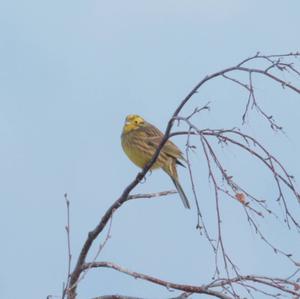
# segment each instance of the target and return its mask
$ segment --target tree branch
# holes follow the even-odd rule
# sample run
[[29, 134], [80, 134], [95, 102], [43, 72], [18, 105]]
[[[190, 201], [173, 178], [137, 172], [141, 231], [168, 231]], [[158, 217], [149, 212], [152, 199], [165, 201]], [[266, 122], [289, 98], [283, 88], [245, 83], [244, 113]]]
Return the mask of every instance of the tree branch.
[[139, 194], [129, 195], [128, 199], [140, 199], [147, 198], [161, 197], [169, 195], [172, 195], [178, 193], [176, 190], [167, 190], [169, 191], [164, 191], [153, 193]]
[[[99, 296], [91, 299], [144, 299], [146, 298], [138, 297], [127, 296], [119, 295], [102, 295], [104, 296]], [[171, 299], [184, 299], [188, 298], [190, 294], [184, 293], [182, 293], [182, 294], [176, 297], [168, 298]]]
[[109, 268], [123, 273], [131, 276], [136, 279], [140, 279], [159, 285], [163, 286], [169, 289], [173, 289], [180, 290], [185, 292], [192, 293], [204, 294], [216, 297], [222, 299], [232, 299], [232, 298], [215, 290], [211, 290], [205, 287], [180, 284], [178, 284], [159, 279], [148, 275], [137, 272], [131, 271], [121, 266], [111, 262], [96, 262], [92, 263], [85, 263], [82, 267], [82, 272], [86, 269], [95, 268]]
[[[171, 131], [174, 122], [185, 105], [199, 89], [201, 87], [206, 83], [214, 78], [227, 76], [232, 81], [236, 81], [227, 75], [233, 72], [247, 72], [251, 77], [251, 74], [260, 74], [276, 82], [281, 84], [282, 87], [286, 87], [300, 94], [300, 89], [289, 82], [288, 82], [269, 72], [273, 69], [277, 69], [281, 71], [288, 70], [298, 74], [298, 71], [290, 64], [284, 64], [279, 60], [284, 57], [290, 57], [288, 56], [296, 57], [300, 56], [299, 52], [282, 55], [273, 55], [265, 56], [258, 53], [256, 55], [246, 59], [237, 65], [220, 71], [207, 76], [200, 81], [188, 94], [181, 102], [169, 120], [163, 137], [155, 153], [149, 162], [145, 166], [136, 176], [132, 182], [126, 187], [120, 196], [107, 210], [94, 230], [89, 232], [80, 253], [73, 271], [70, 275], [69, 287], [67, 293], [69, 299], [76, 299], [76, 290], [79, 278], [88, 253], [94, 241], [103, 230], [107, 224], [113, 212], [122, 206], [127, 201], [134, 198], [129, 197], [130, 192], [134, 189], [145, 176], [158, 157], [161, 150], [171, 135]], [[244, 65], [250, 61], [257, 59], [263, 59], [270, 64], [267, 68], [263, 69], [245, 67]]]

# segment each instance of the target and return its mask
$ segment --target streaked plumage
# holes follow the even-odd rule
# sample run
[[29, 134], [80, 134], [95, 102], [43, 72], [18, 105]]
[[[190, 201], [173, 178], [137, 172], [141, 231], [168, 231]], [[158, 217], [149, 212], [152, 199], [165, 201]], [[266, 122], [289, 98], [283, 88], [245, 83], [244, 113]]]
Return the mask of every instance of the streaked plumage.
[[[147, 122], [141, 117], [137, 115], [128, 115], [126, 118], [121, 137], [122, 145], [124, 151], [132, 162], [141, 168], [143, 168], [147, 162], [151, 159], [163, 137], [163, 135], [161, 131], [151, 124]], [[168, 140], [163, 147], [155, 163], [151, 168], [152, 169], [162, 168], [171, 178], [180, 196], [185, 207], [190, 208], [188, 200], [179, 182], [176, 166], [176, 164], [183, 165], [180, 160], [185, 161], [185, 160], [181, 152], [175, 144]]]

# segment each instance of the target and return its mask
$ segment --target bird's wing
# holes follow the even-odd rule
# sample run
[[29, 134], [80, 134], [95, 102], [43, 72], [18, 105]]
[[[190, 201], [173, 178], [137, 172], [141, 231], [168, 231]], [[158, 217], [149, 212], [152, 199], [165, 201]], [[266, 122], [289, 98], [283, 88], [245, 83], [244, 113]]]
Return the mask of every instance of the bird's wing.
[[[147, 123], [147, 129], [143, 131], [144, 135], [144, 141], [150, 146], [155, 148], [156, 149], [160, 143], [164, 135], [160, 130], [153, 125], [149, 123]], [[177, 164], [184, 166], [179, 160], [178, 162], [179, 159], [185, 161], [186, 163], [186, 159], [183, 156], [181, 151], [179, 149], [172, 141], [168, 140], [165, 144], [161, 152], [166, 155], [175, 159]]]
[[[167, 156], [171, 157], [176, 160], [178, 164], [182, 165], [182, 163], [178, 161], [178, 159], [185, 160], [182, 155], [182, 153], [178, 148], [172, 141], [168, 140], [165, 144], [162, 149], [162, 153], [167, 155]], [[163, 135], [161, 136], [149, 137], [145, 140], [148, 145], [153, 147], [156, 149], [160, 143], [162, 139]]]
[[162, 138], [164, 135], [160, 130], [153, 125], [149, 123], [146, 124], [146, 129], [144, 129], [144, 133], [145, 133], [147, 137], [155, 137], [160, 138], [158, 137]]

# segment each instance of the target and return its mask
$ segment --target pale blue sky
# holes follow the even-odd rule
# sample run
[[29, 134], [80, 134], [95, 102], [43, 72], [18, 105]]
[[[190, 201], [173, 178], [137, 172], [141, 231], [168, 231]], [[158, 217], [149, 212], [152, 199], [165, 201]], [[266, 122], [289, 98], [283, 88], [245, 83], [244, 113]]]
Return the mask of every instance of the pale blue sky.
[[[0, 184], [1, 203], [0, 216], [1, 251], [0, 297], [6, 299], [26, 298], [35, 299], [45, 298], [48, 294], [59, 295], [66, 275], [67, 257], [65, 232], [66, 214], [63, 193], [68, 192], [71, 203], [72, 252], [75, 259], [88, 231], [94, 227], [103, 213], [135, 176], [137, 169], [123, 153], [120, 144], [120, 134], [125, 116], [130, 113], [141, 114], [163, 130], [168, 119], [182, 98], [205, 75], [234, 64], [258, 51], [268, 54], [289, 52], [299, 50], [300, 1], [221, 1], [179, 0], [165, 1], [63, 1], [11, 0], [0, 2], [0, 155], [1, 159]], [[128, 203], [115, 215], [112, 228], [112, 237], [98, 259], [118, 262], [125, 267], [176, 282], [199, 284], [207, 283], [212, 275], [213, 264], [206, 240], [195, 229], [197, 211], [185, 211], [177, 194], [164, 199], [144, 200]], [[257, 90], [261, 102], [285, 128], [288, 137], [270, 132], [265, 124], [253, 114], [247, 130], [266, 143], [296, 177], [300, 178], [299, 160], [299, 125], [300, 97], [265, 81], [257, 81]], [[249, 229], [237, 204], [225, 199], [222, 206], [226, 224], [226, 245], [244, 273], [277, 273], [290, 273], [294, 268], [280, 258], [274, 267], [274, 256]], [[219, 79], [195, 96], [185, 112], [210, 100], [212, 104], [212, 111], [199, 120], [199, 126], [230, 127], [242, 123], [235, 115], [245, 103], [246, 93]], [[155, 298], [165, 298], [175, 295], [167, 290], [141, 282], [109, 270], [92, 270], [78, 289], [79, 298], [90, 298], [97, 295], [117, 293]], [[261, 196], [275, 199], [276, 193], [271, 180], [252, 160], [240, 159], [236, 151], [227, 151], [223, 157], [235, 175]], [[209, 223], [213, 228], [214, 220], [210, 215], [213, 199], [212, 189], [208, 184], [202, 154], [193, 156], [198, 182], [197, 189]], [[162, 172], [155, 172], [134, 192], [147, 192], [173, 189], [169, 179]], [[299, 248], [299, 239], [293, 239], [283, 225], [276, 226], [266, 220], [264, 228], [282, 247], [292, 243], [292, 248]], [[192, 196], [187, 173], [183, 168], [180, 173], [186, 193]], [[184, 149], [185, 139], [178, 137], [174, 141]]]

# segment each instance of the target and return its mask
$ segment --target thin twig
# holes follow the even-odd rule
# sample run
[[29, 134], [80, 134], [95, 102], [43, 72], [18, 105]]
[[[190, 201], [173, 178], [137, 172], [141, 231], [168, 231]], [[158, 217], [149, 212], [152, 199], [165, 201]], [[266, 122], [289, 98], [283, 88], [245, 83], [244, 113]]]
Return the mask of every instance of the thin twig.
[[67, 240], [68, 256], [68, 265], [66, 282], [64, 287], [63, 288], [62, 299], [64, 299], [67, 291], [69, 287], [70, 280], [71, 266], [72, 257], [71, 250], [71, 246], [70, 225], [70, 201], [69, 201], [67, 193], [64, 194], [64, 195], [67, 211], [67, 224], [65, 228], [67, 236]]

